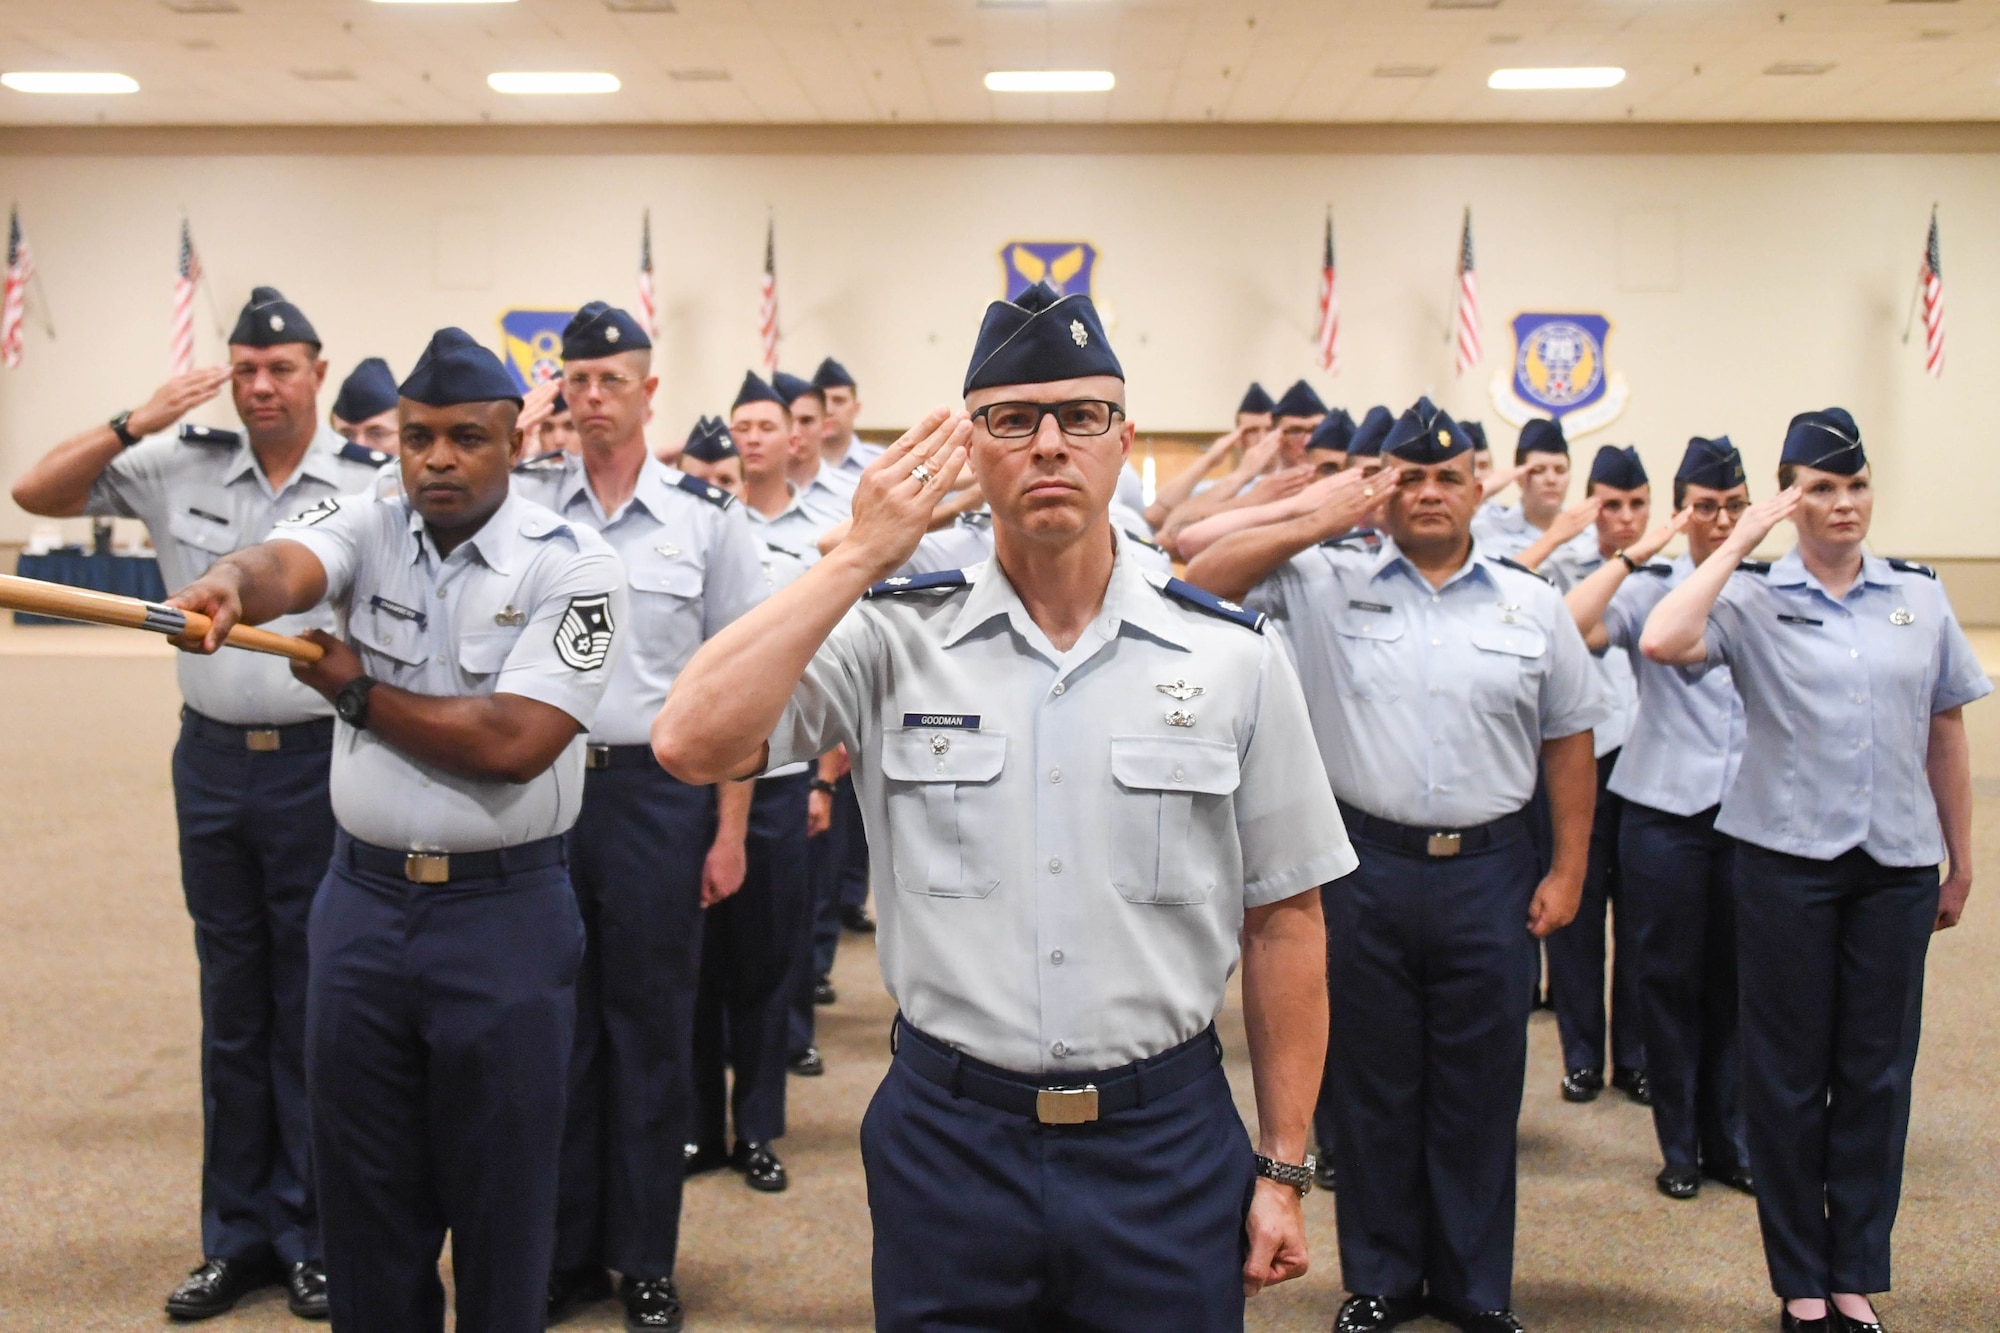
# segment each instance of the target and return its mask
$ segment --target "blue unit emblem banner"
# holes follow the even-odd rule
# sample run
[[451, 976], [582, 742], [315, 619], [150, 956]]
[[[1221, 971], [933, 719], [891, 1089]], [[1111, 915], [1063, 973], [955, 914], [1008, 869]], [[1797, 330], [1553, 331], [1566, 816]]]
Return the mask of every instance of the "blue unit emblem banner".
[[1005, 300], [1014, 301], [1037, 281], [1045, 281], [1060, 295], [1091, 294], [1097, 249], [1091, 243], [1071, 241], [1018, 241], [1007, 243], [1000, 252], [1005, 283]]
[[502, 313], [499, 321], [502, 335], [502, 358], [520, 389], [525, 392], [536, 384], [560, 378], [562, 370], [562, 332], [575, 312], [567, 310], [513, 309]]
[[1511, 324], [1515, 340], [1515, 352], [1510, 366], [1496, 375], [1492, 387], [1493, 400], [1502, 417], [1516, 426], [1533, 417], [1558, 418], [1571, 438], [1605, 426], [1622, 412], [1630, 393], [1624, 377], [1607, 369], [1606, 350], [1612, 322], [1602, 314], [1529, 312], [1516, 315]]

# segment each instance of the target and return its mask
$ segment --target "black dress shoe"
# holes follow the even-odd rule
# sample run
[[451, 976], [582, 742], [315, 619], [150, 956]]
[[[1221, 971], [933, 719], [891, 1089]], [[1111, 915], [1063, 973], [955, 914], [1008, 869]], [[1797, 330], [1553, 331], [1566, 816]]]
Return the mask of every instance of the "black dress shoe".
[[747, 1184], [754, 1190], [769, 1193], [782, 1192], [788, 1188], [788, 1178], [785, 1167], [768, 1144], [750, 1142], [738, 1144], [731, 1160], [731, 1165], [744, 1174]]
[[553, 1325], [561, 1322], [585, 1306], [609, 1299], [613, 1294], [609, 1275], [600, 1264], [556, 1271], [550, 1278], [547, 1291], [546, 1324]]
[[1656, 1185], [1660, 1193], [1674, 1200], [1690, 1200], [1696, 1197], [1700, 1191], [1702, 1175], [1696, 1168], [1669, 1165], [1661, 1170], [1656, 1177]]
[[1754, 1178], [1748, 1168], [1738, 1167], [1719, 1169], [1703, 1168], [1702, 1174], [1707, 1178], [1754, 1197], [1755, 1193], [1755, 1185]]
[[843, 906], [840, 910], [840, 920], [843, 927], [848, 931], [865, 934], [875, 932], [876, 924], [863, 906]]
[[684, 1177], [691, 1177], [712, 1172], [733, 1164], [729, 1155], [719, 1147], [687, 1144], [684, 1150]]
[[1653, 1104], [1649, 1080], [1644, 1070], [1630, 1067], [1615, 1067], [1610, 1081], [1612, 1087], [1624, 1092], [1638, 1105], [1649, 1107]]
[[308, 1320], [326, 1320], [330, 1318], [326, 1278], [323, 1261], [311, 1260], [289, 1266], [286, 1278], [287, 1302], [290, 1312], [297, 1318]]
[[1421, 1317], [1426, 1306], [1421, 1296], [1395, 1297], [1363, 1294], [1351, 1296], [1342, 1304], [1333, 1328], [1335, 1333], [1374, 1333], [1378, 1330], [1387, 1330]]
[[1604, 1089], [1604, 1080], [1600, 1070], [1584, 1068], [1569, 1069], [1562, 1080], [1561, 1089], [1564, 1100], [1574, 1103], [1587, 1103], [1595, 1100]]
[[1314, 1181], [1316, 1188], [1330, 1193], [1337, 1191], [1337, 1171], [1330, 1158], [1319, 1158], [1316, 1163], [1314, 1174]]
[[1884, 1333], [1883, 1325], [1878, 1321], [1863, 1321], [1847, 1315], [1829, 1301], [1829, 1323], [1832, 1333]]
[[828, 977], [823, 975], [816, 979], [811, 1002], [816, 1006], [822, 1007], [834, 1005], [837, 1001], [837, 994]]
[[825, 1071], [825, 1062], [815, 1046], [808, 1046], [805, 1050], [788, 1058], [787, 1065], [789, 1072], [797, 1076], [814, 1077], [823, 1075]]
[[208, 1258], [174, 1289], [165, 1302], [166, 1313], [172, 1318], [183, 1321], [205, 1320], [228, 1312], [249, 1292], [278, 1283], [284, 1276], [283, 1270], [271, 1259], [252, 1260]]
[[672, 1278], [649, 1279], [626, 1277], [619, 1295], [625, 1307], [624, 1327], [632, 1333], [676, 1333], [683, 1328], [684, 1312]]
[[1486, 1310], [1472, 1310], [1439, 1300], [1430, 1301], [1428, 1312], [1436, 1319], [1452, 1325], [1465, 1333], [1525, 1333], [1525, 1327], [1511, 1311], [1506, 1309]]
[[1781, 1307], [1780, 1333], [1836, 1333], [1832, 1320], [1836, 1313], [1829, 1303], [1829, 1316], [1817, 1319], [1802, 1319], [1795, 1316], [1786, 1308]]

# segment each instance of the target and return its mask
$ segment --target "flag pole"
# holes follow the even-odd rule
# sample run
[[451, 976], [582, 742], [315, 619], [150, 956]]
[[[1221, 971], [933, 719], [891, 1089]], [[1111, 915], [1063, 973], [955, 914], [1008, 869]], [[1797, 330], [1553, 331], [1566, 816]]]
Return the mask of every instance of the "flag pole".
[[[1454, 340], [1458, 303], [1461, 298], [1462, 267], [1455, 267], [1452, 291], [1447, 303], [1447, 319], [1442, 341], [1448, 347]], [[1467, 205], [1465, 217], [1462, 223], [1461, 240], [1457, 264], [1462, 266], [1464, 229], [1469, 223], [1469, 206]]]
[[[1914, 282], [1904, 328], [1901, 337], [1902, 344], [1907, 345], [1910, 339], [1915, 314], [1924, 283], [1924, 270], [1920, 266], [1920, 270]], [[1934, 225], [1938, 206], [1935, 200], [1933, 204], [1932, 221]], [[1928, 261], [1928, 232], [1926, 255]]]
[[[200, 276], [196, 283], [210, 308], [212, 319], [218, 339], [227, 342], [228, 330], [210, 284], [207, 280], [206, 268], [203, 264]], [[188, 216], [184, 205], [181, 211], [184, 230], [188, 229]]]

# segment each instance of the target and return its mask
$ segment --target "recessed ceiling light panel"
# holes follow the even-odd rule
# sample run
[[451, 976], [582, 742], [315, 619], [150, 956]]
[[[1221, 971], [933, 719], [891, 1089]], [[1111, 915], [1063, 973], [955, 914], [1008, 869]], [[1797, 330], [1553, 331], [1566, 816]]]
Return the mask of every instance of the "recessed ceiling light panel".
[[1779, 61], [1767, 66], [1763, 71], [1766, 75], [1781, 76], [1818, 76], [1828, 72], [1834, 68], [1834, 62], [1788, 61]]
[[1012, 93], [1070, 93], [1110, 91], [1115, 85], [1115, 76], [1109, 71], [1048, 70], [1032, 71], [993, 71], [985, 75], [984, 84], [989, 91]]
[[1438, 72], [1438, 67], [1434, 65], [1406, 64], [1377, 65], [1372, 71], [1372, 77], [1387, 79], [1427, 79], [1432, 77]]
[[124, 74], [105, 72], [0, 72], [0, 84], [17, 92], [37, 94], [129, 94], [139, 92], [139, 83]]
[[513, 3], [517, 0], [373, 0], [379, 4], [438, 5], [445, 4], [492, 4]]
[[1618, 67], [1548, 67], [1544, 68], [1516, 68], [1495, 70], [1488, 78], [1488, 88], [1503, 90], [1585, 90], [1609, 88], [1623, 82], [1626, 71]]
[[496, 92], [513, 95], [575, 95], [616, 93], [622, 85], [614, 74], [599, 72], [542, 72], [498, 72], [488, 75], [487, 83]]

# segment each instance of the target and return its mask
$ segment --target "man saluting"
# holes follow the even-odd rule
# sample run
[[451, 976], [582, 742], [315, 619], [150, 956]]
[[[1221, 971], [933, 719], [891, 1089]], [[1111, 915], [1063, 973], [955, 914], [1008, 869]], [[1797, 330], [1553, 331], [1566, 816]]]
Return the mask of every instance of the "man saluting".
[[[716, 782], [848, 746], [868, 836], [885, 984], [899, 1003], [894, 1062], [863, 1123], [862, 1144], [875, 1229], [874, 1302], [878, 1329], [1025, 1328], [1075, 1322], [1103, 1329], [1240, 1329], [1245, 1293], [1306, 1270], [1301, 1195], [1312, 1179], [1304, 1145], [1325, 1046], [1324, 937], [1316, 886], [1354, 868], [1291, 664], [1253, 614], [1142, 571], [1106, 516], [1131, 439], [1122, 372], [1089, 298], [1038, 288], [989, 308], [972, 356], [962, 412], [934, 411], [868, 467], [857, 488], [851, 536], [804, 575], [706, 643], [680, 675], [652, 732], [660, 762], [686, 782]], [[969, 569], [874, 584], [910, 558], [937, 501], [968, 455], [994, 514], [995, 559]], [[1256, 1155], [1234, 1109], [1212, 1023], [1239, 955], [1260, 1130]]]

